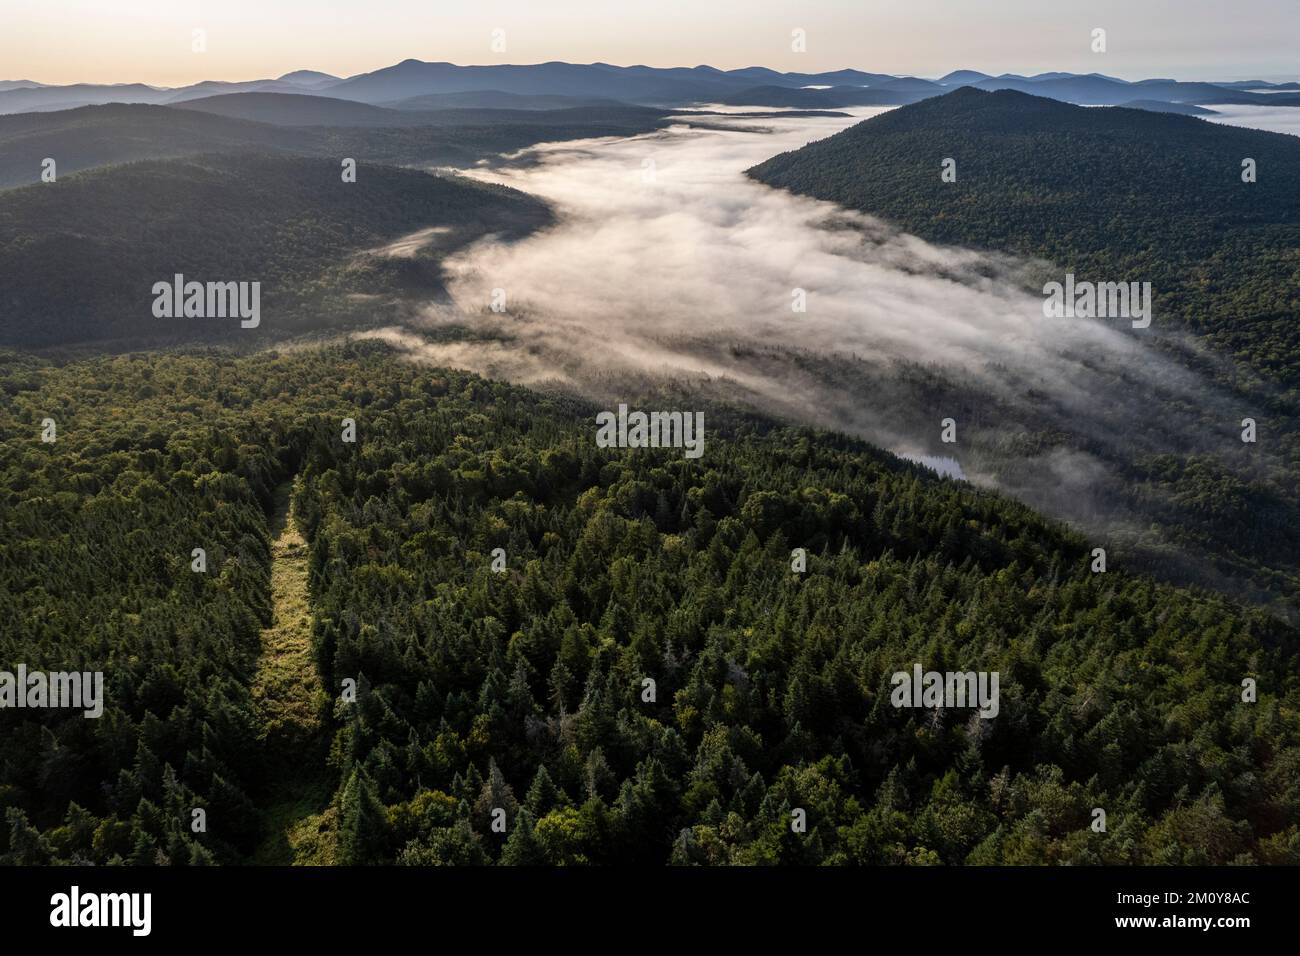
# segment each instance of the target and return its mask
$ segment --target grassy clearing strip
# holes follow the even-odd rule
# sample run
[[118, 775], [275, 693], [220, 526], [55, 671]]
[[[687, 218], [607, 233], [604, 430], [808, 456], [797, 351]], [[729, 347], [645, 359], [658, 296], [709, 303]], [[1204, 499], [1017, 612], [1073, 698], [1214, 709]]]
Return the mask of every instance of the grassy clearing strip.
[[273, 612], [272, 626], [262, 631], [262, 652], [252, 690], [254, 703], [266, 739], [272, 743], [294, 743], [313, 736], [319, 730], [321, 709], [324, 704], [324, 692], [314, 665], [311, 646], [311, 614], [308, 591], [308, 550], [291, 510], [291, 486], [287, 483], [276, 489], [276, 506], [272, 528], [273, 539], [271, 581]]
[[321, 714], [327, 700], [312, 656], [311, 615], [308, 588], [308, 547], [297, 526], [292, 510], [292, 484], [286, 483], [276, 489], [272, 528], [272, 625], [262, 631], [262, 650], [252, 689], [254, 705], [270, 761], [272, 800], [266, 811], [268, 837], [254, 857], [254, 862], [273, 864], [329, 864], [333, 859], [335, 810], [327, 807], [333, 788], [323, 761]]

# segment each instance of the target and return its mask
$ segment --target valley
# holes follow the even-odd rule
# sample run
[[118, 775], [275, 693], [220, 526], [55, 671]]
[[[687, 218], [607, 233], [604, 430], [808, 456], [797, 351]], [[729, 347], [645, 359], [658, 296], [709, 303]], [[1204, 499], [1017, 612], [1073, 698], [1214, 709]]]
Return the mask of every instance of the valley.
[[[1260, 865], [1300, 863], [1300, 525], [1294, 270], [1300, 204], [1279, 179], [1239, 180], [1244, 154], [1268, 172], [1295, 161], [1300, 140], [1172, 112], [1082, 107], [1017, 91], [885, 78], [830, 95], [848, 77], [755, 73], [602, 72], [612, 92], [634, 90], [660, 105], [591, 102], [587, 69], [547, 69], [548, 86], [501, 67], [502, 90], [460, 89], [451, 65], [410, 62], [329, 86], [354, 101], [271, 88], [0, 117], [0, 143], [78, 143], [55, 182], [28, 184], [27, 153], [0, 191], [0, 613], [0, 657], [37, 669], [103, 674], [102, 715], [0, 712], [0, 860], [10, 864], [629, 865]], [[1072, 302], [1076, 278], [1103, 292], [1134, 289], [1129, 316], [1049, 315], [1051, 282]], [[450, 76], [439, 94], [411, 93], [412, 77]], [[1216, 111], [1258, 104], [1234, 90]]]

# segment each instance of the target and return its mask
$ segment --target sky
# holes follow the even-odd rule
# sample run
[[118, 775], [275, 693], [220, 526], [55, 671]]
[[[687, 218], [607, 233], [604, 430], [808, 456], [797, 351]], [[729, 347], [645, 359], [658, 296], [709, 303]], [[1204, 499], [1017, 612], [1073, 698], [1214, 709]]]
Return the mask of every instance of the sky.
[[[934, 77], [959, 68], [1030, 74], [1043, 71], [1100, 72], [1129, 79], [1300, 79], [1300, 0], [1070, 0], [653, 0], [165, 0], [0, 0], [0, 80], [28, 79], [43, 83], [136, 82], [175, 87], [205, 79], [246, 80], [277, 76], [295, 69], [314, 69], [345, 76], [377, 69], [408, 58], [478, 64], [565, 61], [731, 68], [756, 65], [804, 73], [845, 68]], [[1092, 30], [1106, 30], [1106, 52], [1092, 52]], [[795, 29], [806, 31], [806, 50], [794, 53], [791, 38]], [[206, 50], [194, 52], [192, 30], [205, 30]]]

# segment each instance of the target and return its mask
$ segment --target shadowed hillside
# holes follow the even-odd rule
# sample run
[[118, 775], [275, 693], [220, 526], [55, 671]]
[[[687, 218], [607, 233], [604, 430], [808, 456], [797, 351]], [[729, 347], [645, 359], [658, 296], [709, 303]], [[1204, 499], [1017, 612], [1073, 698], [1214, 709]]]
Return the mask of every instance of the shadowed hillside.
[[224, 95], [185, 103], [178, 107], [115, 104], [62, 111], [0, 116], [0, 188], [40, 182], [43, 159], [54, 158], [59, 175], [110, 164], [222, 152], [272, 151], [397, 165], [466, 167], [539, 143], [597, 136], [635, 135], [665, 124], [661, 111], [619, 106], [543, 110], [449, 109], [416, 113], [318, 97], [252, 93]]
[[[352, 256], [414, 231], [440, 227], [442, 249], [485, 233], [519, 234], [550, 220], [544, 204], [512, 190], [408, 170], [362, 165], [355, 183], [344, 183], [336, 160], [264, 156], [222, 156], [197, 159], [141, 162], [73, 175], [58, 181], [0, 193], [0, 344], [61, 347], [94, 341], [118, 348], [222, 340], [241, 345], [261, 345], [286, 335], [364, 318], [368, 313], [350, 295], [385, 296], [410, 285], [438, 286], [437, 261]], [[241, 328], [238, 319], [155, 318], [153, 285], [179, 274], [200, 282], [261, 282], [261, 322], [257, 328]]]

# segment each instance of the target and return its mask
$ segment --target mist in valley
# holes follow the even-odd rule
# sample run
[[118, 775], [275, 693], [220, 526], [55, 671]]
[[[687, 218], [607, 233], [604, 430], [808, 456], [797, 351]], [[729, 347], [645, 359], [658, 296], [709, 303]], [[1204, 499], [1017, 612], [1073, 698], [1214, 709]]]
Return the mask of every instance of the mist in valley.
[[[558, 224], [519, 241], [481, 240], [445, 261], [449, 295], [398, 326], [371, 333], [403, 348], [415, 359], [538, 387], [570, 389], [608, 407], [650, 395], [732, 403], [789, 421], [844, 431], [950, 476], [1006, 492], [1132, 554], [1158, 554], [1174, 577], [1220, 584], [1217, 574], [1168, 535], [1167, 493], [1143, 485], [1147, 465], [1161, 456], [1215, 455], [1245, 474], [1263, 474], [1263, 452], [1243, 456], [1239, 422], [1258, 412], [1215, 386], [1206, 372], [1217, 360], [1155, 319], [1147, 330], [1085, 319], [1043, 317], [1041, 285], [1070, 267], [933, 245], [867, 216], [770, 188], [743, 175], [746, 168], [884, 111], [869, 107], [845, 116], [782, 118], [710, 117], [707, 130], [683, 124], [643, 136], [540, 145], [473, 176], [540, 196], [555, 207]], [[956, 443], [941, 442], [944, 419], [955, 421]]]

